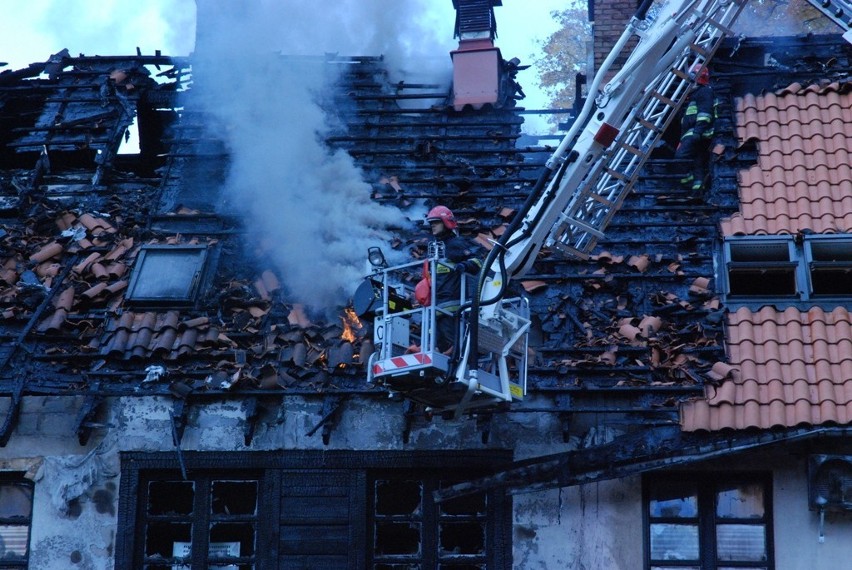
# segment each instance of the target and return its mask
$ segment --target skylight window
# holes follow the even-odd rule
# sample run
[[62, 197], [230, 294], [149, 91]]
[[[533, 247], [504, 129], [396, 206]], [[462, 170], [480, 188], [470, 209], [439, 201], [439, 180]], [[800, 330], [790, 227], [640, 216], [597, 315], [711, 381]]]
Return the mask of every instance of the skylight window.
[[763, 297], [788, 296], [796, 296], [797, 289], [795, 253], [792, 238], [780, 240], [743, 240], [727, 242], [726, 249], [728, 256], [728, 294], [734, 296], [759, 296]]
[[811, 289], [814, 296], [825, 296], [852, 295], [852, 240], [845, 236], [841, 237], [825, 236], [815, 236], [805, 240], [805, 251], [808, 261]]
[[795, 240], [793, 236], [752, 236], [727, 238], [724, 243], [722, 268], [724, 272], [720, 279], [728, 303], [752, 303], [756, 301], [784, 302], [791, 303], [809, 301], [818, 302], [852, 297], [852, 235], [847, 234], [807, 235]]
[[207, 246], [146, 246], [141, 249], [137, 257], [130, 280], [126, 300], [138, 303], [163, 304], [187, 304], [195, 301], [204, 269], [208, 251]]

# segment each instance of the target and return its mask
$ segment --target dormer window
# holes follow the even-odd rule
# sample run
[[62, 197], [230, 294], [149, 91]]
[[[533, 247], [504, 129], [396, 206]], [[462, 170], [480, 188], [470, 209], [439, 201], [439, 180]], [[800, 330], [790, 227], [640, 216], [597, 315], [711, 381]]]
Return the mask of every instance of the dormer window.
[[208, 253], [208, 246], [146, 246], [141, 249], [136, 259], [131, 276], [126, 297], [128, 301], [141, 304], [172, 305], [182, 305], [194, 303], [198, 294]]

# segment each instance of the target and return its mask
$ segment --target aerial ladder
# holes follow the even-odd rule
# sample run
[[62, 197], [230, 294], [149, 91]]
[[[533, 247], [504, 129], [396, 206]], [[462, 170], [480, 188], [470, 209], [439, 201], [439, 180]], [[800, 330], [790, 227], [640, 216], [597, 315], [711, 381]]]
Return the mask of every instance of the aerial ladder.
[[[707, 66], [749, 0], [666, 0], [652, 6], [652, 0], [644, 0], [589, 85], [590, 94], [573, 125], [551, 156], [527, 199], [498, 242], [493, 244], [471, 294], [460, 291], [462, 310], [457, 316], [458, 339], [454, 354], [439, 353], [435, 344], [435, 319], [444, 317], [432, 298], [425, 306], [411, 303], [411, 275], [417, 273], [420, 262], [389, 268], [377, 264], [367, 283], [370, 312], [374, 320], [374, 352], [368, 360], [368, 382], [383, 386], [389, 391], [424, 405], [429, 411], [457, 417], [468, 411], [490, 409], [525, 398], [530, 314], [524, 297], [507, 297], [508, 284], [529, 272], [542, 246], [569, 258], [586, 260], [636, 182], [646, 160], [682, 106], [694, 84], [695, 71]], [[808, 0], [842, 26], [849, 34], [849, 10], [833, 0]], [[442, 262], [439, 252], [431, 252], [424, 268], [434, 276]], [[633, 37], [639, 39], [621, 68], [612, 74], [613, 63], [629, 50]]]

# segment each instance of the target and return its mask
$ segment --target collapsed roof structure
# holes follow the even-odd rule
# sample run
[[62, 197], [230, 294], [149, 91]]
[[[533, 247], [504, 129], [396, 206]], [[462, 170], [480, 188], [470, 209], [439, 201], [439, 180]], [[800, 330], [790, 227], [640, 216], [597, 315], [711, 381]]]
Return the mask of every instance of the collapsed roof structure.
[[[536, 491], [614, 479], [642, 503], [632, 476], [796, 442], [804, 455], [823, 437], [837, 454], [847, 445], [852, 367], [848, 305], [852, 192], [848, 162], [852, 50], [835, 36], [725, 42], [712, 67], [719, 104], [711, 191], [700, 201], [675, 186], [685, 166], [661, 146], [589, 261], [567, 261], [543, 250], [532, 273], [519, 284], [529, 299], [534, 323], [528, 401], [448, 422], [364, 382], [372, 336], [344, 293], [335, 306], [314, 306], [296, 294], [279, 259], [310, 245], [258, 240], [259, 209], [239, 208], [228, 194], [238, 176], [235, 125], [205, 103], [204, 82], [189, 57], [53, 55], [47, 62], [0, 74], [0, 273], [3, 320], [0, 377], [4, 416], [0, 437], [7, 472], [47, 477], [34, 493], [51, 499], [23, 522], [71, 516], [81, 501], [122, 514], [106, 524], [84, 513], [98, 549], [113, 529], [136, 529], [115, 542], [115, 556], [92, 554], [92, 544], [74, 547], [93, 564], [158, 568], [182, 561], [204, 568], [208, 562], [309, 567], [320, 558], [335, 567], [378, 567], [406, 563], [505, 567], [531, 556], [546, 561], [563, 554], [544, 537], [513, 548], [511, 534], [539, 525]], [[424, 257], [429, 234], [417, 223], [430, 205], [445, 204], [456, 212], [462, 234], [489, 248], [534, 184], [554, 139], [524, 134], [520, 62], [505, 59], [493, 43], [493, 8], [501, 2], [458, 2], [457, 36], [482, 25], [491, 36], [453, 51], [454, 92], [432, 83], [397, 81], [380, 56], [273, 57], [268, 69], [332, 69], [333, 85], [318, 105], [331, 116], [322, 143], [347, 156], [363, 178], [364, 201], [402, 213], [389, 244], [398, 256]], [[38, 568], [60, 567], [68, 554], [46, 545], [55, 521], [30, 532], [21, 559]], [[184, 497], [186, 482], [228, 505], [228, 512], [163, 506], [164, 496]], [[790, 272], [806, 271], [801, 258], [826, 274], [827, 290], [778, 290]], [[737, 276], [757, 271], [770, 289], [737, 290]], [[792, 254], [781, 265], [760, 256], [779, 242]], [[219, 534], [188, 536], [185, 525], [224, 524]], [[468, 60], [492, 73], [465, 83]], [[389, 503], [416, 496], [423, 503], [398, 513]], [[191, 549], [193, 543], [240, 544], [235, 550]], [[479, 496], [456, 513], [440, 504]], [[310, 541], [317, 528], [334, 529], [334, 539]], [[446, 543], [452, 527], [474, 545]], [[275, 191], [304, 191], [293, 177]], [[248, 489], [257, 507], [235, 506]], [[125, 152], [134, 125], [139, 148]], [[342, 182], [315, 172], [330, 187]], [[399, 525], [421, 529], [413, 539]], [[121, 492], [110, 479], [120, 470]], [[253, 133], [267, 129], [261, 116]]]

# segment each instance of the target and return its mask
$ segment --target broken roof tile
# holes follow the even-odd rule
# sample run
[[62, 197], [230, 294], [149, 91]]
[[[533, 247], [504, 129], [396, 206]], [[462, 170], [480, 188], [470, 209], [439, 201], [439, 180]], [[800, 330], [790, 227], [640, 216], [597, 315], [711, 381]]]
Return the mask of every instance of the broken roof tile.
[[36, 263], [40, 263], [59, 255], [64, 251], [64, 247], [59, 243], [54, 241], [44, 245], [29, 257], [29, 260]]
[[646, 272], [651, 262], [649, 254], [642, 254], [640, 255], [633, 255], [628, 259], [627, 264], [635, 269], [640, 272]]
[[475, 243], [476, 242], [485, 249], [489, 251], [494, 247], [493, 239], [494, 239], [492, 235], [484, 233], [478, 233], [474, 239]]
[[311, 322], [305, 313], [303, 304], [295, 304], [291, 309], [290, 313], [288, 316], [288, 320], [291, 325], [298, 326], [302, 328], [307, 328], [311, 326]]
[[838, 307], [830, 311], [817, 307], [805, 311], [790, 307], [781, 312], [768, 305], [755, 313], [743, 307], [729, 315], [730, 345], [730, 365], [715, 364], [709, 377], [723, 380], [720, 386], [707, 386], [706, 400], [698, 400], [683, 405], [681, 411], [685, 431], [785, 427], [852, 421], [846, 412], [852, 409], [852, 321], [846, 308]]
[[521, 283], [525, 290], [530, 293], [541, 290], [547, 286], [546, 282], [539, 280], [523, 280]]
[[93, 235], [97, 235], [101, 233], [115, 233], [116, 229], [108, 222], [101, 218], [97, 218], [88, 213], [83, 213], [78, 219], [79, 223], [86, 227]]

